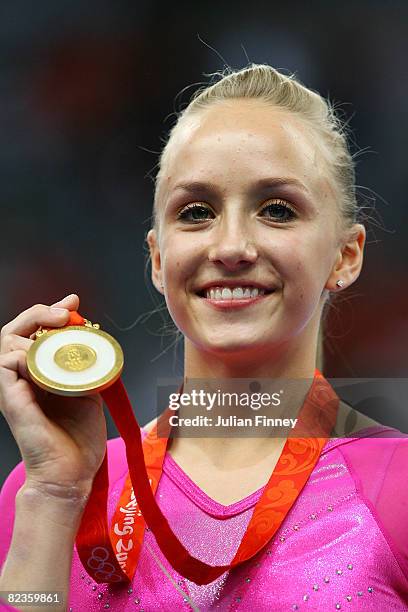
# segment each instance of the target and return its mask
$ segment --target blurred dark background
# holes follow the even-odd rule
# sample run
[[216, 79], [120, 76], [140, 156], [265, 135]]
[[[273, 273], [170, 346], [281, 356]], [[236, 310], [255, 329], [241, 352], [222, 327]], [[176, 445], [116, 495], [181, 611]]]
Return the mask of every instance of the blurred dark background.
[[[0, 194], [1, 202], [0, 327], [34, 303], [51, 303], [74, 291], [81, 297], [80, 312], [114, 335], [123, 346], [126, 362], [123, 379], [141, 425], [154, 417], [157, 378], [182, 376], [183, 352], [159, 314], [148, 315], [162, 300], [145, 276], [145, 236], [150, 226], [155, 168], [162, 140], [174, 122], [174, 111], [184, 107], [198, 84], [208, 80], [205, 75], [229, 65], [239, 69], [250, 61], [269, 64], [297, 75], [305, 84], [342, 105], [359, 148], [367, 150], [358, 156], [357, 175], [361, 203], [376, 210], [369, 226], [363, 271], [358, 282], [344, 293], [330, 315], [324, 374], [329, 377], [407, 378], [408, 315], [407, 250], [408, 233], [406, 156], [408, 83], [405, 64], [408, 53], [408, 3], [368, 1], [261, 3], [250, 9], [247, 3], [199, 4], [94, 0], [88, 2], [3, 0], [0, 6]], [[0, 482], [21, 458], [4, 418], [0, 417]], [[408, 428], [405, 393], [402, 400], [374, 415], [367, 404], [363, 410], [371, 417], [401, 429]], [[109, 436], [117, 435], [109, 419]]]

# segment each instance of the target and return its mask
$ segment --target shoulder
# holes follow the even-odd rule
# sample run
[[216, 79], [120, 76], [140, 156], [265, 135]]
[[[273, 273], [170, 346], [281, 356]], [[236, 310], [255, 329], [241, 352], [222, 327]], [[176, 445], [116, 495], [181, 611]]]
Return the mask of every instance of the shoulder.
[[351, 406], [342, 400], [340, 400], [338, 410], [336, 424], [331, 436], [334, 438], [345, 437], [349, 437], [358, 432], [369, 428], [380, 427], [384, 425], [356, 410]]
[[401, 465], [406, 465], [408, 461], [408, 434], [390, 426], [385, 425], [366, 416], [340, 400], [336, 425], [331, 434], [327, 450], [338, 448], [345, 458], [350, 460], [355, 465], [365, 465], [368, 474], [371, 470], [374, 478], [374, 471], [378, 476], [383, 468], [401, 471]]
[[357, 475], [364, 487], [393, 487], [395, 495], [398, 491], [399, 496], [404, 499], [408, 510], [408, 470], [405, 469], [408, 464], [408, 434], [390, 426], [386, 426], [370, 419], [361, 423], [363, 427], [356, 427], [354, 432], [347, 431], [345, 437], [338, 436], [331, 447], [339, 450], [349, 467], [353, 476]]

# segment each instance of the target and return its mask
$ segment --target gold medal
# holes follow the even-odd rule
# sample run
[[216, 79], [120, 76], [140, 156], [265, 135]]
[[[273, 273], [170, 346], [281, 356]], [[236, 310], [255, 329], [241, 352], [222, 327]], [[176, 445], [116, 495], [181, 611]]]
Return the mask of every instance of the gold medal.
[[60, 328], [45, 330], [40, 329], [36, 333], [36, 338], [27, 353], [27, 366], [30, 377], [38, 386], [47, 391], [58, 395], [69, 396], [81, 396], [99, 392], [110, 386], [120, 377], [124, 363], [124, 357], [122, 349], [118, 342], [109, 334], [101, 330], [98, 325], [85, 320], [85, 325], [73, 325]]

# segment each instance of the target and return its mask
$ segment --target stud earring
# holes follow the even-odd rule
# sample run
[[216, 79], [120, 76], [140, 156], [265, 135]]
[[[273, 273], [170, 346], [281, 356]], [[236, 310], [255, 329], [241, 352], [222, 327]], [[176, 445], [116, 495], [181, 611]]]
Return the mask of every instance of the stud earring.
[[344, 281], [340, 279], [340, 281], [339, 279], [336, 283], [337, 286], [341, 288], [342, 287], [344, 286]]

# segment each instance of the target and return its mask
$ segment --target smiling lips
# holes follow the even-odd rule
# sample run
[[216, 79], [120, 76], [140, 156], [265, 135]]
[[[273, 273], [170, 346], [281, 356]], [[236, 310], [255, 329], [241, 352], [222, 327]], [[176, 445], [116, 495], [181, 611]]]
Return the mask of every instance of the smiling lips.
[[258, 302], [265, 298], [274, 291], [251, 286], [243, 287], [233, 287], [235, 288], [217, 286], [208, 288], [202, 291], [197, 294], [207, 303], [219, 309], [241, 308]]
[[223, 286], [219, 287], [210, 287], [205, 290], [205, 297], [208, 299], [225, 300], [249, 298], [254, 298], [265, 293], [265, 289], [260, 288], [252, 286], [248, 286], [244, 287], [238, 286], [233, 288]]

